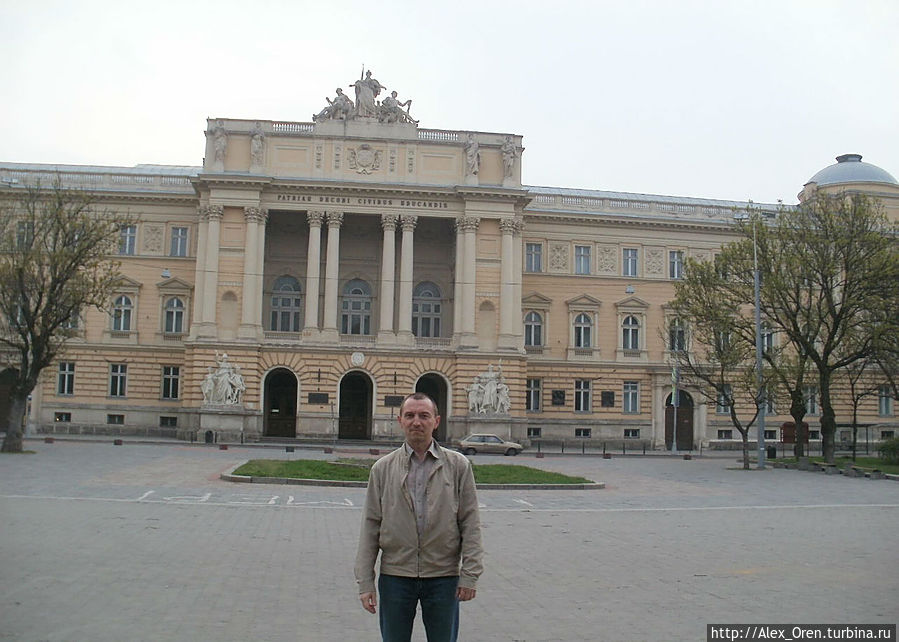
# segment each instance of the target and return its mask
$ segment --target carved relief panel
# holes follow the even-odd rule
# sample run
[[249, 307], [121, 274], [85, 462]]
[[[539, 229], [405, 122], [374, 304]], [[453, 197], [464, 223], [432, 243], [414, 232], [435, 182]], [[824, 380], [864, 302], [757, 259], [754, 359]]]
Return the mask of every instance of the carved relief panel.
[[665, 264], [665, 249], [660, 247], [646, 247], [644, 250], [645, 266], [645, 272], [646, 276], [663, 276]]
[[610, 275], [618, 274], [618, 250], [617, 246], [609, 245], [598, 245], [596, 250], [597, 258], [596, 269], [599, 274]]
[[569, 262], [569, 243], [565, 242], [550, 242], [549, 247], [549, 272], [556, 273], [567, 273], [570, 271]]
[[163, 225], [155, 224], [145, 224], [143, 227], [143, 253], [151, 255], [162, 255], [163, 249], [164, 233], [165, 229]]

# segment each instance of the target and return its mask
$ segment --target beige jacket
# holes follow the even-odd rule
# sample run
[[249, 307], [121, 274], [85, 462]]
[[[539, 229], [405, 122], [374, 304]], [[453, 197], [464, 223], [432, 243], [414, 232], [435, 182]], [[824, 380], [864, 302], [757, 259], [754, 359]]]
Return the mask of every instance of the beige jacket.
[[427, 483], [427, 525], [419, 541], [412, 501], [405, 483], [411, 461], [402, 446], [378, 461], [372, 466], [367, 492], [355, 567], [355, 575], [360, 593], [375, 592], [375, 560], [381, 551], [380, 574], [425, 578], [460, 575], [459, 586], [473, 588], [482, 571], [482, 547], [477, 497], [471, 464], [465, 456], [437, 445], [438, 457]]

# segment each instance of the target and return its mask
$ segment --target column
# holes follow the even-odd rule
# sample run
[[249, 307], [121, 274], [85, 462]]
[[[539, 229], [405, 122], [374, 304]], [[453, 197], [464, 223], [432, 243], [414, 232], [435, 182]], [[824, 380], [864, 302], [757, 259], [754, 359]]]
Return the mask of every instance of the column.
[[453, 335], [454, 343], [458, 346], [462, 331], [462, 318], [463, 296], [462, 290], [463, 280], [464, 246], [464, 232], [462, 224], [462, 217], [454, 219], [454, 228], [456, 233], [455, 246], [455, 262], [454, 283], [453, 306]]
[[254, 311], [254, 323], [258, 324], [258, 336], [261, 341], [264, 337], [263, 330], [264, 321], [263, 316], [264, 280], [265, 246], [267, 222], [269, 214], [267, 210], [261, 208], [259, 218], [257, 222], [257, 244], [255, 278], [255, 286], [254, 295], [255, 300]]
[[195, 262], [195, 278], [192, 308], [190, 339], [196, 339], [203, 323], [203, 299], [205, 291], [205, 273], [206, 251], [208, 232], [208, 220], [205, 214], [205, 207], [199, 207], [198, 212], [199, 226], [198, 230], [197, 251]]
[[500, 298], [500, 331], [497, 345], [498, 349], [518, 349], [515, 334], [516, 323], [515, 319], [520, 316], [520, 299], [517, 305], [514, 299], [515, 289], [514, 280], [514, 261], [513, 234], [515, 227], [515, 222], [509, 218], [500, 220], [500, 227], [502, 235], [501, 275]]
[[413, 288], [414, 283], [413, 262], [414, 230], [417, 223], [418, 217], [414, 215], [404, 215], [400, 218], [402, 230], [400, 272], [400, 285], [398, 331], [398, 339], [402, 342], [410, 345], [414, 344], [414, 337], [411, 330], [412, 302]]
[[244, 215], [246, 223], [246, 233], [245, 238], [241, 322], [238, 334], [238, 338], [256, 340], [261, 339], [261, 311], [258, 305], [260, 300], [257, 274], [259, 274], [259, 224], [263, 217], [262, 209], [256, 207], [244, 207]]
[[217, 335], [216, 320], [216, 311], [218, 280], [218, 270], [221, 220], [223, 216], [223, 205], [211, 205], [204, 208], [204, 214], [208, 221], [208, 231], [207, 236], [203, 299], [202, 326], [197, 333], [201, 336], [213, 337]]
[[467, 216], [462, 219], [462, 224], [464, 232], [463, 277], [462, 296], [463, 301], [462, 310], [462, 334], [460, 347], [477, 348], [477, 338], [475, 334], [475, 324], [476, 260], [476, 232], [479, 225], [479, 218]]
[[524, 333], [522, 313], [521, 306], [522, 294], [523, 259], [522, 236], [524, 225], [523, 217], [519, 216], [514, 219], [513, 238], [513, 269], [514, 299], [517, 311], [515, 322], [514, 333], [517, 338], [517, 347], [523, 351]]
[[307, 218], [309, 229], [309, 235], [307, 251], [306, 282], [306, 302], [304, 328], [303, 335], [311, 337], [317, 336], [319, 332], [319, 305], [321, 229], [325, 214], [323, 211], [307, 211]]
[[339, 267], [340, 228], [342, 224], [343, 212], [330, 211], [326, 214], [328, 229], [325, 282], [324, 315], [322, 326], [322, 337], [329, 341], [338, 341], [337, 312]]
[[380, 313], [378, 337], [378, 341], [384, 341], [391, 342], [395, 340], [394, 325], [395, 256], [395, 233], [398, 217], [393, 214], [382, 214], [381, 221], [383, 232], [380, 286]]

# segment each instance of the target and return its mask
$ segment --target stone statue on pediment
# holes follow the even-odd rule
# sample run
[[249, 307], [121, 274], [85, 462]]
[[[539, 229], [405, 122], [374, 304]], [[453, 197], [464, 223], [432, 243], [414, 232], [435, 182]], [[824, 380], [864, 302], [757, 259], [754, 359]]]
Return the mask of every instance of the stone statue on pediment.
[[378, 105], [376, 100], [381, 90], [386, 89], [380, 82], [373, 78], [370, 70], [365, 72], [363, 76], [351, 85], [355, 90], [356, 99], [355, 116], [364, 117], [378, 117]]
[[346, 120], [352, 117], [355, 107], [353, 101], [347, 96], [343, 92], [342, 88], [336, 88], [336, 97], [332, 100], [326, 97], [327, 105], [317, 114], [312, 117], [314, 122], [318, 122], [331, 119], [339, 119]]
[[227, 135], [222, 120], [217, 120], [211, 131], [213, 139], [213, 143], [214, 161], [223, 164], [227, 145]]
[[507, 178], [512, 177], [515, 159], [518, 151], [512, 140], [512, 137], [507, 135], [502, 144], [500, 150], [502, 155], [503, 171], [503, 175]]
[[384, 123], [405, 123], [416, 124], [419, 122], [414, 120], [409, 113], [412, 101], [411, 98], [401, 103], [397, 98], [398, 93], [392, 90], [391, 94], [382, 101], [379, 108], [379, 122]]
[[479, 171], [480, 159], [479, 144], [473, 133], [469, 133], [467, 141], [464, 146], [465, 152], [467, 175], [477, 175]]
[[257, 121], [254, 127], [251, 131], [251, 165], [255, 167], [262, 166], [264, 153], [264, 143], [265, 137], [262, 128], [261, 123]]

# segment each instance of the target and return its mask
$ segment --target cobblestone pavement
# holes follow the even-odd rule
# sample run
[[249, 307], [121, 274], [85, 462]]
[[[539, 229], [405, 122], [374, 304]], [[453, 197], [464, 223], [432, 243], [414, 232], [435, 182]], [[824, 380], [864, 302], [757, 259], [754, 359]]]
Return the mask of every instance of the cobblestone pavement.
[[[819, 622], [842, 623], [897, 622], [899, 552], [893, 538], [899, 524], [899, 483], [776, 469], [741, 471], [734, 456], [686, 460], [670, 457], [520, 457], [513, 461], [606, 482], [604, 491], [480, 491], [487, 566], [475, 601], [462, 605], [462, 640], [704, 640], [706, 623]], [[0, 639], [35, 641], [250, 640], [356, 641], [378, 639], [376, 618], [360, 609], [351, 573], [364, 489], [236, 484], [221, 481], [218, 474], [250, 458], [334, 458], [319, 451], [231, 447], [227, 450], [178, 443], [114, 446], [107, 441], [25, 442], [35, 455], [0, 455]], [[476, 463], [509, 463], [509, 459], [481, 455]], [[426, 639], [418, 624], [413, 640]]]

